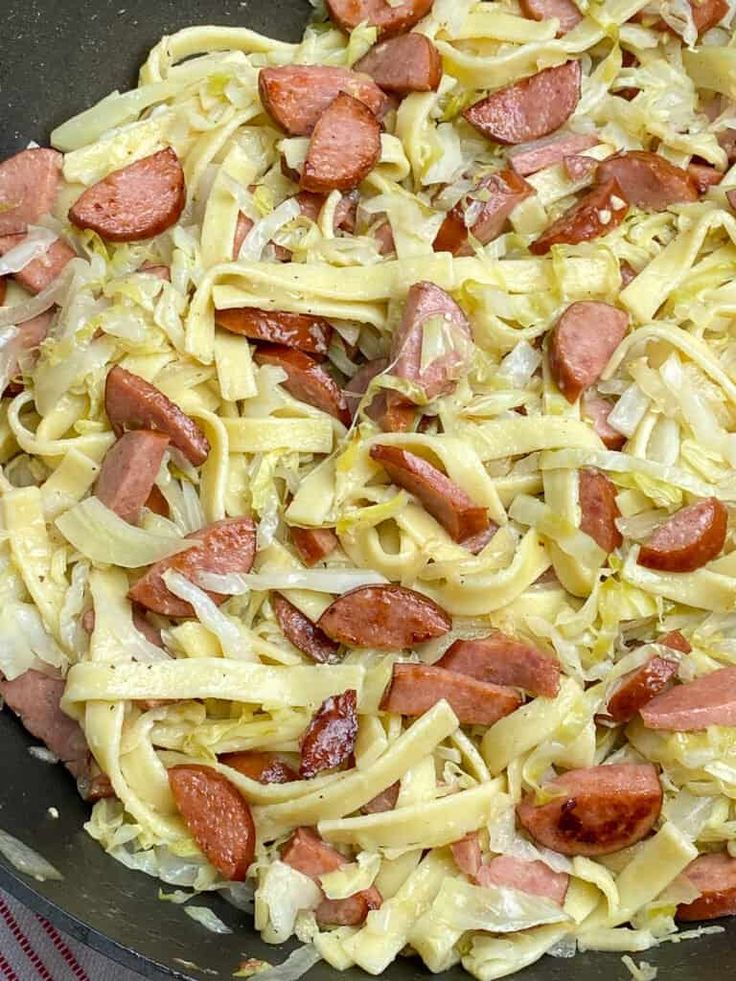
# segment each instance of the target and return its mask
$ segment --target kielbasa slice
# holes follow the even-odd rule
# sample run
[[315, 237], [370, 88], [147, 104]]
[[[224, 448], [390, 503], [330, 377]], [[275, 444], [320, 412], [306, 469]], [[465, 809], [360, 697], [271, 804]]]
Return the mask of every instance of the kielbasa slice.
[[511, 888], [528, 894], [547, 898], [562, 906], [569, 884], [569, 877], [567, 873], [555, 871], [541, 861], [529, 861], [512, 856], [500, 855], [480, 867], [476, 876], [477, 883], [482, 886], [497, 886]]
[[709, 920], [736, 914], [736, 859], [724, 852], [699, 855], [682, 873], [701, 893], [699, 898], [687, 904], [680, 904], [677, 909], [676, 918], [681, 921], [696, 921]]
[[263, 784], [281, 784], [298, 780], [300, 776], [275, 752], [243, 751], [224, 754], [219, 757], [219, 762], [237, 771], [247, 777]]
[[219, 773], [208, 766], [186, 764], [172, 767], [168, 770], [169, 783], [177, 808], [198, 846], [208, 860], [215, 866], [225, 879], [232, 881], [244, 881], [248, 870], [255, 857], [256, 831], [250, 808], [235, 786]]
[[29, 370], [34, 362], [41, 344], [46, 338], [55, 315], [55, 307], [18, 325], [16, 335], [10, 343], [12, 346], [8, 352], [9, 360], [6, 371], [6, 379], [16, 378], [20, 372]]
[[185, 176], [179, 159], [172, 147], [167, 148], [112, 173], [83, 192], [69, 211], [69, 220], [78, 227], [95, 231], [106, 241], [129, 242], [150, 239], [165, 231], [178, 221], [186, 201]]
[[571, 154], [564, 157], [563, 162], [563, 166], [566, 174], [569, 179], [575, 181], [581, 181], [586, 179], [591, 176], [598, 166], [597, 162], [594, 158], [581, 154]]
[[[177, 597], [166, 588], [162, 576], [170, 569], [180, 573], [195, 583], [199, 573], [206, 572], [221, 574], [234, 573], [248, 573], [252, 567], [256, 545], [256, 532], [252, 519], [245, 517], [237, 517], [217, 522], [188, 536], [198, 544], [186, 551], [160, 561], [151, 566], [129, 591], [129, 598], [151, 611], [167, 616], [183, 618], [194, 616], [194, 611], [189, 603]], [[211, 599], [218, 604], [224, 602], [225, 596], [207, 590]]]
[[253, 355], [257, 364], [271, 364], [283, 369], [287, 375], [287, 379], [282, 383], [284, 387], [293, 397], [337, 418], [346, 426], [350, 425], [350, 414], [342, 391], [334, 380], [316, 359], [298, 350], [284, 346], [268, 344], [259, 346]]
[[290, 533], [292, 542], [303, 563], [307, 566], [311, 567], [322, 561], [337, 548], [339, 541], [333, 530], [328, 528], [319, 529], [290, 527]]
[[578, 244], [604, 235], [616, 228], [625, 218], [629, 207], [618, 184], [614, 179], [591, 190], [564, 214], [550, 225], [529, 247], [533, 255], [545, 255], [555, 244]]
[[285, 637], [298, 649], [318, 663], [327, 663], [334, 660], [338, 649], [339, 645], [328, 637], [322, 630], [284, 597], [275, 592], [270, 599], [276, 618]]
[[377, 394], [370, 406], [366, 407], [366, 415], [373, 420], [382, 431], [387, 433], [406, 432], [413, 428], [417, 415], [416, 407], [395, 391], [385, 391]]
[[144, 506], [154, 513], [167, 518], [170, 516], [170, 510], [168, 502], [158, 486], [153, 485]]
[[386, 96], [371, 78], [345, 68], [320, 65], [286, 65], [261, 69], [259, 75], [259, 92], [262, 104], [273, 120], [291, 136], [310, 136], [320, 118], [341, 92], [345, 93], [367, 106], [375, 116], [381, 117], [387, 106]]
[[397, 781], [380, 793], [370, 801], [361, 807], [361, 812], [365, 814], [382, 813], [389, 811], [394, 810], [397, 802], [400, 790], [400, 782]]
[[375, 46], [355, 64], [354, 70], [371, 76], [381, 89], [403, 96], [413, 92], [423, 92], [434, 91], [439, 87], [442, 75], [442, 60], [438, 50], [431, 40], [424, 35], [417, 33], [409, 33], [382, 41]]
[[620, 514], [616, 501], [617, 487], [601, 470], [585, 469], [579, 473], [579, 501], [581, 512], [580, 529], [595, 540], [599, 547], [609, 554], [622, 544], [623, 538], [615, 523]]
[[302, 188], [309, 191], [328, 194], [333, 190], [349, 191], [357, 187], [378, 163], [381, 151], [380, 125], [377, 118], [364, 103], [345, 93], [340, 93], [322, 114], [314, 127], [300, 182]]
[[679, 685], [658, 695], [640, 710], [646, 728], [686, 732], [703, 730], [712, 725], [736, 726], [736, 666], [719, 669], [685, 684]]
[[552, 135], [525, 145], [520, 145], [511, 149], [508, 153], [508, 159], [515, 171], [522, 176], [527, 176], [535, 173], [547, 167], [560, 163], [571, 155], [577, 155], [582, 151], [596, 145], [599, 141], [597, 136], [593, 134], [581, 134], [569, 132]]
[[569, 403], [574, 403], [583, 391], [595, 383], [601, 376], [614, 352], [625, 336], [628, 325], [628, 316], [625, 312], [602, 301], [577, 301], [570, 305], [560, 317], [552, 332], [549, 343], [549, 362], [552, 375], [558, 387]]
[[428, 597], [400, 585], [391, 584], [378, 586], [363, 586], [351, 591], [336, 599], [321, 616], [318, 625], [331, 639], [352, 647], [373, 647], [384, 650], [401, 650], [445, 634], [451, 629], [451, 620], [447, 613]]
[[421, 457], [397, 446], [376, 444], [370, 448], [370, 456], [386, 470], [392, 482], [416, 496], [425, 508], [445, 529], [455, 542], [462, 542], [485, 531], [489, 525], [487, 508], [476, 505], [464, 490], [437, 468]]
[[626, 444], [627, 437], [612, 427], [608, 421], [608, 417], [613, 408], [612, 404], [606, 399], [600, 396], [586, 394], [583, 401], [583, 415], [591, 421], [596, 433], [608, 449], [618, 451]]
[[173, 446], [180, 450], [194, 466], [201, 466], [207, 458], [210, 448], [208, 440], [196, 424], [160, 391], [144, 379], [116, 365], [108, 372], [105, 389], [105, 408], [114, 433], [119, 437], [128, 429], [148, 429], [163, 433], [168, 436]]
[[617, 723], [628, 722], [654, 697], [671, 686], [678, 669], [678, 662], [669, 659], [655, 656], [646, 663], [622, 678], [608, 702], [607, 715]]
[[326, 0], [326, 6], [331, 19], [344, 31], [349, 32], [363, 22], [376, 27], [380, 35], [384, 37], [403, 33], [408, 31], [430, 12], [434, 0], [401, 0], [389, 3], [384, 0]]
[[357, 692], [352, 688], [340, 694], [328, 697], [314, 715], [300, 741], [301, 758], [299, 774], [302, 779], [311, 779], [324, 770], [338, 768], [353, 756], [358, 729], [357, 714]]
[[483, 858], [479, 840], [478, 831], [469, 833], [449, 846], [454, 860], [459, 869], [474, 882], [482, 865]]
[[433, 244], [434, 252], [450, 252], [454, 255], [474, 255], [474, 248], [469, 240], [471, 236], [481, 245], [486, 245], [500, 235], [509, 217], [517, 205], [533, 193], [533, 189], [513, 170], [507, 169], [486, 177], [464, 198], [449, 211], [440, 228]]
[[716, 186], [722, 181], [724, 174], [718, 171], [713, 167], [707, 165], [690, 163], [687, 168], [687, 172], [694, 183], [699, 195], [704, 195], [708, 191], [710, 187]]
[[666, 572], [689, 572], [698, 569], [719, 555], [724, 545], [727, 531], [728, 511], [718, 498], [710, 497], [681, 509], [656, 529], [646, 542], [641, 546], [638, 560], [640, 565]]
[[729, 10], [729, 6], [726, 0], [702, 0], [702, 3], [697, 0], [690, 0], [690, 5], [692, 12], [693, 20], [696, 30], [699, 35], [706, 32], [716, 25], [725, 17]]
[[522, 699], [518, 692], [511, 688], [480, 681], [472, 677], [436, 666], [403, 663], [394, 665], [392, 682], [382, 698], [381, 710], [412, 717], [421, 716], [443, 698], [449, 703], [462, 725], [490, 725], [514, 711], [522, 704]]
[[32, 148], [21, 151], [0, 163], [0, 235], [9, 235], [26, 232], [28, 224], [34, 224], [43, 215], [51, 211], [54, 205], [62, 177], [63, 158], [61, 153], [49, 148]]
[[521, 688], [532, 694], [553, 698], [559, 692], [560, 666], [555, 659], [527, 643], [496, 630], [488, 637], [475, 640], [456, 640], [435, 666], [473, 677], [480, 681]]
[[574, 28], [582, 19], [582, 15], [573, 0], [520, 0], [521, 10], [525, 17], [538, 21], [548, 20], [554, 17], [560, 21], [560, 33], [565, 34]]
[[215, 314], [216, 323], [227, 331], [245, 336], [251, 340], [295, 348], [306, 353], [323, 355], [327, 353], [332, 332], [332, 325], [322, 317], [294, 313], [253, 308], [243, 308], [218, 311]]
[[581, 69], [579, 61], [571, 60], [561, 65], [546, 69], [494, 92], [465, 110], [462, 116], [475, 128], [491, 140], [504, 144], [519, 144], [545, 137], [563, 125], [575, 110], [580, 97]]
[[698, 190], [694, 180], [687, 171], [674, 165], [659, 154], [643, 151], [627, 151], [608, 158], [597, 166], [597, 180], [602, 184], [614, 180], [618, 183], [624, 199], [630, 204], [646, 210], [661, 211], [676, 203], [692, 202], [698, 199]]
[[656, 642], [685, 654], [691, 653], [692, 648], [689, 642], [679, 630], [672, 630], [658, 638]]
[[[75, 258], [76, 254], [72, 248], [62, 239], [56, 239], [45, 252], [29, 262], [24, 268], [13, 274], [14, 281], [33, 294], [38, 294], [48, 287], [61, 273], [71, 259]], [[25, 235], [14, 235], [0, 237], [0, 255], [3, 255], [23, 242]]]
[[[408, 294], [401, 323], [393, 334], [391, 351], [392, 375], [411, 381], [420, 388], [428, 401], [453, 391], [459, 378], [469, 365], [472, 356], [473, 342], [470, 325], [463, 311], [447, 292], [430, 282], [419, 282], [411, 287]], [[424, 365], [422, 353], [425, 330], [440, 327], [442, 335], [441, 353]]]
[[154, 485], [165, 452], [169, 444], [169, 436], [149, 430], [136, 430], [124, 434], [106, 454], [94, 489], [94, 495], [126, 522], [136, 523]]
[[543, 786], [545, 798], [555, 795], [547, 804], [535, 804], [533, 795], [529, 795], [517, 806], [517, 814], [522, 825], [535, 840], [546, 847], [565, 855], [597, 856], [617, 852], [642, 840], [651, 830], [659, 817], [663, 795], [656, 768], [650, 764], [619, 764], [596, 766], [568, 771]]

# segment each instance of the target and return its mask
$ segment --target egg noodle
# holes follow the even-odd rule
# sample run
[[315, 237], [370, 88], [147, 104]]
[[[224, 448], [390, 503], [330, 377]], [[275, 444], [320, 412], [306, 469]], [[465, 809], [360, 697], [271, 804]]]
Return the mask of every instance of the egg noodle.
[[[479, 981], [507, 976], [550, 952], [646, 950], [676, 935], [675, 908], [698, 894], [681, 873], [700, 851], [735, 847], [736, 754], [732, 728], [675, 733], [597, 722], [617, 681], [662, 649], [655, 638], [677, 628], [694, 648], [678, 659], [683, 682], [736, 663], [736, 554], [730, 530], [723, 556], [689, 574], [656, 571], [636, 563], [638, 548], [665, 516], [700, 497], [736, 504], [736, 223], [725, 194], [736, 182], [718, 135], [736, 125], [736, 46], [728, 25], [696, 38], [690, 5], [680, 0], [648, 4], [673, 28], [664, 32], [635, 19], [645, 0], [579, 0], [582, 22], [560, 37], [557, 20], [525, 20], [513, 0], [440, 0], [414, 29], [433, 39], [444, 60], [439, 91], [409, 94], [385, 119], [380, 161], [361, 185], [355, 234], [332, 227], [340, 193], [329, 194], [316, 221], [293, 208], [294, 185], [281, 168], [303, 163], [308, 139], [284, 136], [264, 113], [258, 94], [259, 68], [291, 63], [349, 67], [376, 42], [375, 27], [339, 31], [319, 9], [298, 45], [234, 27], [192, 27], [161, 40], [144, 63], [136, 90], [113, 94], [55, 130], [51, 145], [64, 152], [64, 189], [48, 227], [66, 236], [79, 253], [56, 284], [33, 300], [12, 285], [0, 316], [8, 341], [13, 324], [57, 303], [53, 326], [20, 394], [1, 399], [0, 669], [11, 680], [32, 666], [60, 669], [67, 678], [63, 709], [78, 720], [115, 796], [96, 802], [86, 829], [117, 860], [182, 887], [233, 890], [201, 853], [174, 804], [166, 767], [190, 761], [210, 766], [232, 781], [252, 807], [259, 843], [248, 881], [255, 889], [255, 926], [269, 943], [298, 937], [338, 971], [356, 965], [376, 975], [409, 950], [437, 973], [459, 963]], [[587, 186], [557, 163], [527, 177], [535, 193], [518, 205], [504, 234], [464, 258], [432, 250], [447, 209], [469, 190], [468, 171], [503, 166], [507, 150], [466, 125], [460, 112], [484, 93], [574, 57], [582, 64], [582, 96], [566, 128], [599, 139], [585, 154], [599, 161], [619, 150], [653, 150], [682, 168], [695, 157], [726, 174], [698, 200], [653, 213], [633, 207], [620, 225], [601, 238], [534, 256], [527, 247]], [[363, 361], [386, 356], [410, 285], [426, 280], [453, 294], [473, 326], [472, 361], [454, 391], [425, 405], [422, 431], [384, 434], [362, 410], [381, 386], [407, 393], [407, 383], [387, 372], [373, 382], [351, 427], [287, 393], [281, 368], [254, 362], [248, 340], [215, 327], [214, 309], [256, 308], [317, 315], [335, 324], [327, 361], [346, 382]], [[564, 673], [557, 697], [537, 697], [491, 726], [462, 726], [445, 700], [414, 720], [378, 709], [395, 661], [435, 663], [455, 640], [485, 637], [494, 627], [556, 655]], [[599, 764], [648, 761], [660, 767], [665, 801], [654, 833], [629, 849], [599, 858], [566, 857], [537, 845], [516, 826], [515, 806], [557, 772]], [[202, 427], [212, 448], [200, 470], [168, 451], [156, 482], [171, 516], [145, 511], [138, 526], [125, 523], [89, 493], [114, 438], [102, 401], [105, 377], [114, 362], [152, 383]], [[349, 648], [338, 664], [316, 665], [283, 638], [269, 598], [276, 589], [312, 621], [349, 588], [398, 582], [436, 601], [453, 619], [450, 633], [404, 653]], [[254, 572], [230, 582], [231, 599], [215, 608], [197, 582], [170, 583], [199, 614], [184, 620], [156, 618], [166, 649], [153, 646], [134, 628], [127, 591], [143, 567], [187, 548], [184, 536], [214, 521], [251, 514], [259, 527]], [[185, 168], [187, 204], [179, 223], [149, 242], [113, 245], [61, 218], [86, 185], [171, 145]], [[563, 399], [549, 372], [543, 339], [565, 308], [577, 300], [605, 300], [630, 314], [630, 329], [598, 383], [598, 394], [618, 399], [609, 421], [627, 440], [621, 450], [606, 449], [580, 403]], [[218, 761], [223, 753], [251, 750], [298, 754], [301, 736], [322, 701], [347, 689], [357, 691], [359, 730], [350, 768], [281, 784], [261, 784]], [[390, 483], [369, 450], [378, 443], [413, 451], [440, 466], [499, 527], [478, 555], [456, 543], [415, 497]], [[449, 846], [474, 831], [485, 852], [540, 862], [571, 877], [563, 905], [505, 886], [475, 886], [455, 865]], [[602, 470], [615, 484], [623, 544], [608, 555], [581, 529], [577, 474], [583, 467]], [[300, 826], [313, 827], [349, 861], [316, 884], [280, 859], [280, 846]], [[384, 901], [360, 926], [319, 927], [314, 912], [322, 895], [342, 899], [375, 885]], [[336, 529], [340, 545], [319, 567], [305, 568], [289, 544], [288, 526]], [[400, 780], [395, 809], [361, 814], [361, 807]], [[382, 256], [373, 232], [385, 215], [391, 225], [396, 254]], [[235, 262], [231, 247], [240, 211], [254, 223]], [[144, 262], [169, 266], [171, 282], [139, 274]], [[82, 628], [82, 614], [95, 608], [92, 634]], [[639, 273], [624, 288], [621, 263]], [[290, 250], [290, 262], [275, 261], [277, 246]]]

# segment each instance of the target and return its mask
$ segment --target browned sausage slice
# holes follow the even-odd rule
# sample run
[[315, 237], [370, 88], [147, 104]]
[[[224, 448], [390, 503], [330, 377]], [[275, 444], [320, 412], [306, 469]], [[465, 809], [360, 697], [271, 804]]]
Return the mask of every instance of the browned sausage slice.
[[459, 869], [474, 882], [481, 868], [483, 858], [477, 830], [468, 834], [450, 845], [451, 852], [454, 860]]
[[155, 482], [165, 451], [169, 444], [169, 436], [148, 430], [138, 430], [124, 434], [106, 454], [94, 489], [95, 496], [124, 520], [133, 523], [137, 521]]
[[566, 174], [569, 179], [575, 181], [581, 181], [586, 179], [591, 176], [598, 166], [597, 162], [594, 158], [580, 154], [571, 154], [564, 157], [563, 162], [563, 166]]
[[686, 868], [683, 874], [701, 893], [699, 898], [687, 904], [680, 904], [677, 909], [676, 918], [681, 921], [696, 921], [709, 920], [736, 914], [736, 859], [724, 852], [701, 855]]
[[549, 803], [537, 805], [529, 794], [516, 809], [522, 825], [537, 842], [561, 854], [591, 856], [610, 854], [637, 843], [647, 835], [658, 819], [662, 803], [662, 790], [655, 767], [650, 764], [618, 764], [597, 766], [569, 771], [543, 786], [545, 798], [555, 795]]
[[475, 250], [469, 239], [470, 235], [483, 246], [499, 236], [515, 207], [533, 193], [533, 189], [514, 170], [503, 170], [485, 178], [463, 199], [452, 208], [444, 220], [434, 241], [433, 248], [436, 252], [450, 252], [454, 255], [473, 255]]
[[615, 523], [620, 514], [616, 501], [617, 488], [607, 476], [598, 470], [586, 469], [579, 473], [579, 501], [581, 512], [580, 529], [594, 539], [601, 549], [608, 553], [612, 552], [622, 544], [623, 538]]
[[552, 332], [549, 344], [549, 362], [552, 375], [561, 392], [572, 405], [583, 391], [595, 383], [601, 376], [614, 352], [625, 336], [628, 325], [628, 315], [622, 310], [600, 301], [577, 301], [570, 305], [561, 316]]
[[318, 529], [290, 527], [290, 533], [292, 542], [302, 561], [306, 566], [311, 567], [325, 559], [337, 548], [339, 541], [333, 530], [328, 528]]
[[306, 190], [326, 194], [334, 190], [348, 191], [357, 187], [378, 163], [381, 151], [380, 125], [377, 118], [364, 103], [345, 93], [340, 93], [322, 114], [314, 127], [301, 178], [301, 187]]
[[424, 507], [445, 529], [455, 542], [462, 542], [485, 531], [489, 527], [488, 509], [475, 504], [466, 492], [437, 468], [419, 456], [396, 446], [375, 445], [370, 448], [370, 456], [386, 470], [392, 482], [418, 497]]
[[208, 766], [186, 764], [172, 767], [168, 770], [168, 779], [176, 805], [199, 848], [226, 880], [243, 882], [255, 855], [256, 831], [250, 808], [235, 786], [219, 773]]
[[[28, 371], [34, 363], [40, 346], [47, 336], [52, 321], [55, 315], [55, 307], [17, 326], [17, 336], [12, 340], [12, 348], [8, 350], [9, 361], [7, 365], [5, 377], [9, 379], [16, 378], [21, 371]], [[7, 387], [14, 388], [14, 384]]]
[[736, 667], [719, 669], [685, 684], [679, 685], [657, 696], [641, 709], [641, 715], [646, 728], [688, 732], [702, 730], [712, 725], [736, 726]]
[[641, 565], [666, 572], [689, 572], [698, 569], [719, 555], [725, 543], [728, 515], [727, 509], [718, 499], [711, 497], [681, 509], [661, 525], [641, 547], [638, 560]]
[[204, 434], [195, 423], [161, 392], [147, 381], [117, 365], [108, 372], [105, 389], [105, 409], [113, 430], [118, 438], [127, 429], [151, 429], [166, 434], [173, 445], [182, 452], [193, 465], [199, 466], [206, 461], [210, 447]]
[[265, 784], [280, 784], [298, 780], [298, 775], [278, 754], [270, 752], [244, 751], [224, 754], [219, 757], [219, 762], [237, 771], [250, 779]]
[[392, 682], [382, 698], [381, 710], [412, 717], [421, 716], [443, 698], [448, 702], [462, 725], [490, 725], [514, 711], [523, 703], [518, 692], [511, 688], [479, 681], [472, 677], [434, 666], [404, 663], [394, 665]]
[[345, 93], [367, 106], [375, 116], [381, 117], [387, 106], [386, 96], [371, 78], [348, 69], [321, 65], [286, 65], [261, 69], [259, 76], [259, 92], [262, 104], [273, 120], [291, 136], [307, 136], [311, 134], [320, 118], [341, 92]]
[[334, 660], [339, 645], [328, 637], [323, 631], [285, 598], [277, 593], [273, 593], [271, 602], [276, 618], [285, 637], [299, 650], [306, 654], [315, 661], [321, 663], [327, 663]]
[[361, 807], [361, 812], [365, 814], [382, 813], [393, 810], [397, 802], [400, 790], [400, 782], [397, 781], [380, 793], [370, 801]]
[[597, 181], [602, 184], [614, 179], [621, 189], [623, 198], [630, 204], [646, 210], [662, 211], [672, 204], [694, 201], [698, 199], [698, 189], [693, 179], [687, 171], [674, 165], [659, 154], [643, 151], [628, 151], [613, 156], [600, 163], [597, 169]]
[[541, 236], [529, 245], [529, 249], [535, 255], [545, 255], [555, 244], [578, 244], [604, 235], [616, 228], [625, 218], [629, 207], [616, 181], [612, 180], [591, 190], [564, 214], [549, 226]]
[[167, 518], [170, 516], [170, 510], [168, 502], [159, 488], [154, 484], [144, 505], [154, 513]]
[[[233, 573], [248, 573], [252, 567], [256, 545], [256, 532], [252, 519], [245, 517], [238, 517], [217, 522], [187, 537], [200, 543], [187, 551], [155, 563], [129, 591], [130, 598], [151, 611], [173, 617], [193, 617], [194, 612], [190, 604], [173, 595], [166, 587], [162, 577], [170, 568], [196, 583], [196, 576], [202, 572], [222, 574]], [[208, 591], [210, 598], [218, 604], [224, 602], [225, 596]]]
[[627, 441], [627, 437], [612, 427], [608, 421], [608, 417], [613, 408], [612, 404], [605, 398], [598, 396], [586, 394], [583, 401], [583, 415], [591, 421], [596, 433], [607, 448], [616, 451], [621, 450]]
[[561, 127], [574, 112], [580, 97], [581, 69], [579, 61], [571, 60], [561, 65], [546, 69], [494, 92], [465, 110], [463, 115], [467, 122], [493, 141], [504, 144], [518, 144], [542, 138]]
[[350, 759], [354, 752], [358, 729], [357, 714], [357, 692], [352, 688], [340, 694], [328, 697], [314, 715], [300, 741], [301, 758], [299, 774], [302, 779], [311, 779], [324, 770], [337, 768]]
[[573, 0], [520, 0], [521, 10], [525, 17], [539, 21], [547, 20], [554, 17], [560, 21], [560, 33], [564, 34], [573, 29], [582, 19], [582, 15]]
[[186, 201], [186, 193], [184, 173], [176, 152], [170, 146], [111, 174], [85, 191], [69, 210], [69, 219], [74, 225], [95, 231], [106, 241], [127, 242], [149, 239], [162, 233], [178, 221]]
[[350, 425], [350, 416], [344, 396], [338, 385], [317, 360], [301, 351], [283, 345], [260, 345], [253, 356], [257, 364], [271, 364], [283, 369], [288, 377], [283, 383], [284, 387], [293, 397], [337, 418], [346, 426]]
[[718, 171], [713, 167], [707, 165], [690, 163], [687, 168], [687, 173], [693, 181], [700, 196], [708, 192], [710, 187], [716, 186], [722, 181], [724, 174]]
[[[12, 275], [16, 282], [32, 293], [36, 294], [43, 291], [58, 277], [71, 259], [75, 258], [76, 254], [72, 248], [63, 240], [57, 239], [45, 252], [29, 262], [24, 268]], [[19, 245], [24, 239], [25, 235], [10, 235], [0, 238], [0, 256]]]
[[476, 640], [459, 640], [453, 643], [435, 666], [471, 676], [481, 681], [524, 689], [534, 696], [555, 697], [559, 691], [560, 665], [555, 659], [527, 643], [505, 634], [499, 630], [485, 638]]
[[431, 11], [433, 0], [393, 0], [389, 3], [384, 0], [326, 0], [326, 5], [331, 18], [339, 27], [348, 32], [364, 22], [376, 27], [381, 36], [395, 35], [408, 31]]
[[701, 34], [715, 26], [725, 17], [729, 10], [729, 6], [726, 0], [690, 0], [690, 6], [692, 11], [693, 19], [698, 34]]
[[26, 232], [28, 224], [33, 224], [43, 215], [52, 210], [61, 181], [63, 158], [59, 152], [48, 148], [34, 148], [21, 151], [0, 163], [0, 236]]
[[252, 308], [215, 311], [217, 325], [231, 332], [243, 335], [255, 341], [264, 342], [295, 348], [306, 353], [323, 355], [327, 353], [332, 327], [328, 321], [321, 317], [303, 314]]
[[515, 889], [528, 894], [547, 898], [560, 905], [564, 902], [569, 884], [569, 877], [567, 873], [555, 871], [541, 861], [529, 861], [512, 856], [500, 855], [491, 860], [487, 865], [482, 865], [478, 871], [476, 880], [480, 886], [499, 886]]
[[620, 681], [608, 702], [607, 713], [617, 723], [629, 722], [650, 700], [671, 686], [678, 669], [678, 663], [672, 660], [655, 656], [642, 666], [624, 676]]
[[321, 616], [317, 625], [332, 639], [351, 647], [373, 647], [384, 650], [401, 650], [445, 634], [451, 629], [451, 618], [434, 601], [412, 590], [395, 584], [380, 586], [364, 586], [351, 591], [336, 599]]
[[581, 134], [570, 132], [566, 132], [552, 135], [525, 145], [520, 145], [511, 149], [508, 153], [508, 159], [515, 171], [519, 174], [526, 176], [533, 174], [547, 167], [560, 163], [570, 155], [577, 155], [582, 151], [596, 145], [600, 141], [595, 134]]
[[691, 645], [679, 630], [673, 630], [657, 638], [657, 642], [672, 649], [685, 654], [691, 653], [692, 649]]
[[437, 90], [442, 76], [442, 60], [438, 50], [431, 40], [424, 35], [416, 33], [409, 33], [380, 42], [355, 64], [354, 69], [371, 76], [380, 88], [403, 96], [413, 92], [425, 92]]

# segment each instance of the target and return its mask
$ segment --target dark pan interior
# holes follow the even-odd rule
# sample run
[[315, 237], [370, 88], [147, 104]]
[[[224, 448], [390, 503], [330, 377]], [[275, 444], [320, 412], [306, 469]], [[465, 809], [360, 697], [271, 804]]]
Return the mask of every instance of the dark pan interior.
[[[0, 885], [68, 932], [148, 978], [229, 978], [243, 956], [260, 957], [280, 963], [288, 951], [265, 946], [247, 924], [247, 918], [218, 899], [210, 904], [236, 932], [218, 937], [186, 917], [181, 907], [157, 900], [158, 882], [128, 870], [107, 856], [81, 828], [89, 813], [63, 768], [40, 762], [26, 752], [31, 742], [15, 719], [5, 712], [0, 714], [0, 827], [39, 851], [63, 873], [64, 881], [38, 883], [18, 875], [0, 856]], [[98, 0], [3, 0], [0, 69], [0, 158], [34, 140], [43, 142], [55, 125], [117, 88], [129, 88], [147, 51], [162, 35], [192, 24], [215, 23], [250, 27], [286, 40], [297, 40], [311, 8], [306, 0], [118, 0], [101, 4]], [[633, 956], [657, 964], [665, 981], [700, 981], [736, 973], [736, 926], [726, 933]], [[630, 977], [618, 954], [585, 954], [571, 961], [547, 958], [523, 973], [540, 981], [589, 981]], [[414, 961], [402, 959], [386, 972], [391, 981], [410, 981], [431, 976]], [[357, 969], [342, 976], [319, 964], [308, 976], [323, 981], [343, 976], [347, 981], [367, 977]], [[448, 978], [468, 977], [459, 967]], [[50, 806], [59, 811], [57, 820], [48, 815]]]

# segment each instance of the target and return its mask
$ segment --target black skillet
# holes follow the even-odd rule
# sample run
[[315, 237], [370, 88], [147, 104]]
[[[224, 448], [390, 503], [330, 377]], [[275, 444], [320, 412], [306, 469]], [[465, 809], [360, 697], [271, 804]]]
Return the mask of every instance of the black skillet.
[[[108, 857], [81, 828], [89, 812], [77, 795], [72, 781], [61, 767], [41, 763], [27, 752], [31, 741], [14, 718], [4, 711], [0, 716], [0, 828], [20, 838], [54, 864], [64, 875], [63, 881], [38, 883], [20, 875], [0, 855], [0, 886], [77, 938], [148, 978], [229, 978], [245, 955], [281, 963], [290, 948], [275, 949], [262, 943], [244, 915], [216, 898], [210, 904], [235, 931], [226, 937], [212, 934], [184, 915], [181, 907], [157, 899], [159, 884], [145, 875], [129, 871]], [[123, 90], [134, 83], [136, 70], [150, 47], [163, 35], [189, 25], [211, 23], [246, 26], [285, 40], [297, 40], [311, 9], [307, 0], [33, 0], [2, 0], [0, 7], [0, 159], [34, 139], [43, 143], [53, 127], [116, 88]], [[663, 981], [697, 981], [732, 976], [736, 971], [736, 925], [728, 932], [638, 955], [659, 967]], [[547, 958], [524, 973], [539, 981], [589, 981], [630, 977], [617, 954], [583, 954], [571, 961]], [[392, 981], [407, 981], [431, 977], [416, 960], [401, 959], [385, 975]], [[310, 979], [355, 981], [368, 977], [356, 969], [341, 975], [320, 964], [307, 975]], [[454, 981], [467, 976], [459, 967], [446, 976]], [[49, 807], [58, 809], [58, 819], [48, 815]]]

